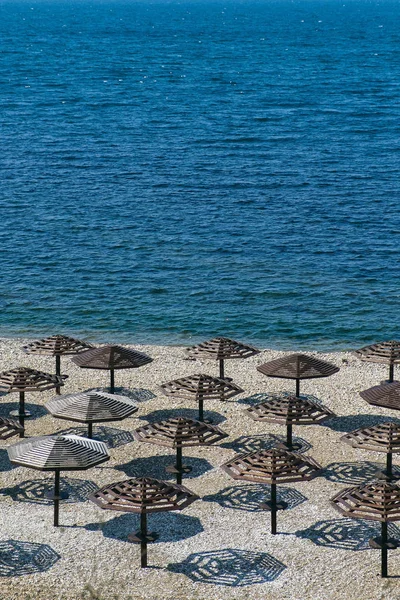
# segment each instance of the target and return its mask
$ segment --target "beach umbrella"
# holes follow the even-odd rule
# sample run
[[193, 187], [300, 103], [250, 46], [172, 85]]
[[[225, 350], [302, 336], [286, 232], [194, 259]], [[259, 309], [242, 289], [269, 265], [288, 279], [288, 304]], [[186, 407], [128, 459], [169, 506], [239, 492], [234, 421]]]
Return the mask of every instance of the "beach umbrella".
[[322, 405], [305, 398], [301, 398], [293, 396], [275, 396], [259, 404], [246, 409], [245, 411], [253, 420], [276, 423], [287, 425], [287, 438], [285, 446], [287, 450], [298, 449], [302, 445], [293, 444], [292, 437], [292, 430], [293, 424], [302, 425], [319, 424], [335, 416], [333, 412]]
[[174, 417], [163, 421], [146, 425], [137, 429], [133, 434], [134, 438], [140, 442], [147, 442], [176, 449], [176, 465], [170, 466], [166, 469], [168, 473], [172, 473], [176, 475], [177, 484], [182, 484], [182, 474], [190, 472], [193, 468], [182, 464], [182, 447], [207, 446], [216, 443], [229, 436], [218, 427], [206, 424], [203, 422], [181, 417]]
[[[64, 385], [63, 378], [58, 375], [53, 375], [25, 367], [21, 367], [0, 373], [0, 392], [10, 393], [15, 392], [19, 392], [19, 409], [10, 413], [13, 416], [17, 416], [22, 429], [24, 426], [25, 419], [29, 417], [30, 413], [25, 410], [25, 392], [43, 392]], [[24, 437], [24, 431], [19, 432], [20, 437]]]
[[10, 419], [4, 418], [0, 418], [0, 440], [5, 440], [16, 435], [24, 434], [24, 429], [17, 420]]
[[128, 540], [134, 543], [141, 543], [141, 568], [147, 567], [147, 543], [155, 541], [159, 536], [155, 533], [149, 533], [147, 529], [147, 515], [156, 512], [179, 511], [185, 508], [199, 498], [199, 497], [184, 486], [169, 483], [155, 479], [144, 477], [113, 483], [102, 488], [88, 498], [102, 509], [135, 513], [140, 514], [140, 531], [128, 536]]
[[244, 359], [258, 354], [261, 351], [253, 347], [231, 339], [223, 337], [217, 337], [186, 349], [187, 354], [191, 357], [197, 358], [201, 358], [218, 360], [220, 369], [219, 377], [224, 380], [224, 361], [228, 359]]
[[314, 357], [303, 354], [296, 353], [270, 361], [257, 367], [258, 371], [265, 375], [272, 377], [288, 379], [295, 379], [296, 383], [296, 396], [300, 397], [300, 380], [318, 378], [330, 376], [338, 372], [340, 369], [334, 365]]
[[400, 410], [400, 382], [394, 382], [390, 383], [387, 383], [372, 387], [364, 391], [360, 392], [360, 396], [367, 402], [372, 405], [378, 406], [395, 410]]
[[114, 393], [115, 386], [114, 381], [114, 371], [122, 369], [138, 368], [153, 361], [153, 359], [147, 355], [138, 351], [115, 345], [109, 345], [88, 350], [77, 355], [71, 360], [81, 368], [106, 370], [110, 370], [110, 392]]
[[60, 492], [60, 471], [75, 471], [86, 470], [107, 461], [110, 457], [105, 443], [73, 435], [58, 435], [54, 436], [44, 436], [31, 438], [18, 443], [8, 448], [8, 455], [11, 463], [41, 471], [55, 471], [55, 477], [54, 492], [46, 496], [54, 502], [54, 526], [59, 526], [59, 502], [69, 496], [64, 493]]
[[386, 422], [371, 427], [358, 429], [341, 437], [341, 440], [350, 445], [354, 448], [386, 453], [386, 471], [380, 475], [389, 480], [394, 479], [392, 468], [392, 453], [400, 453], [400, 425], [393, 422]]
[[362, 348], [355, 351], [354, 354], [363, 361], [368, 362], [381, 363], [389, 366], [389, 378], [387, 383], [392, 383], [394, 378], [394, 365], [400, 364], [400, 341], [391, 340], [376, 343]]
[[[41, 340], [32, 342], [23, 347], [24, 353], [54, 356], [56, 364], [56, 374], [61, 376], [61, 355], [74, 355], [94, 347], [92, 345], [70, 337], [62, 335], [55, 335]], [[60, 395], [60, 388], [56, 387], [56, 393]]]
[[65, 395], [53, 399], [45, 404], [46, 409], [56, 418], [86, 423], [88, 424], [88, 438], [92, 438], [93, 430], [93, 423], [119, 421], [124, 419], [130, 416], [138, 410], [137, 403], [128, 397], [124, 396], [94, 391]]
[[347, 517], [359, 519], [377, 521], [381, 523], [381, 536], [373, 539], [369, 540], [370, 547], [377, 549], [381, 549], [381, 577], [388, 577], [388, 558], [387, 554], [388, 550], [397, 548], [399, 544], [398, 540], [388, 538], [388, 522], [400, 521], [400, 491], [399, 487], [391, 482], [379, 480], [356, 487], [348, 488], [335, 495], [331, 500], [334, 507], [342, 514]]
[[240, 454], [223, 464], [221, 468], [231, 477], [236, 480], [243, 480], [271, 485], [271, 500], [262, 504], [260, 508], [271, 511], [271, 534], [277, 534], [277, 511], [287, 509], [287, 502], [277, 502], [277, 483], [296, 482], [310, 480], [319, 473], [322, 467], [311, 457], [277, 448], [273, 448], [269, 450], [261, 450], [252, 453]]
[[243, 390], [238, 386], [221, 378], [217, 378], [202, 374], [196, 374], [191, 376], [175, 380], [162, 384], [160, 388], [164, 394], [173, 398], [188, 400], [198, 402], [199, 410], [199, 421], [204, 421], [204, 400], [226, 400], [233, 397], [238, 394], [243, 393]]

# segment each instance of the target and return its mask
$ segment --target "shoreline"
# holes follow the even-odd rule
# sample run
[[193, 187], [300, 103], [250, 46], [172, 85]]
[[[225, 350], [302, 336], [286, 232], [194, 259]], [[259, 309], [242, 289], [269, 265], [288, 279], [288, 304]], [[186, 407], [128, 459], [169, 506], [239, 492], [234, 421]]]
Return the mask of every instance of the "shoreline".
[[[208, 337], [202, 336], [184, 341], [167, 343], [155, 342], [151, 342], [119, 341], [117, 335], [106, 337], [75, 333], [62, 331], [63, 335], [86, 341], [94, 345], [109, 345], [107, 344], [135, 347], [155, 347], [178, 348], [185, 348], [195, 345], [212, 337], [226, 337], [237, 340], [244, 343], [257, 348], [262, 352], [272, 352], [293, 353], [297, 352], [308, 353], [328, 354], [339, 353], [352, 353], [358, 348], [371, 343], [375, 343], [377, 340], [364, 341], [359, 344], [352, 344], [351, 347], [342, 347], [342, 342], [337, 342], [338, 347], [333, 346], [321, 347], [318, 343], [309, 345], [295, 344], [291, 345], [285, 342], [277, 345], [272, 344], [265, 346], [253, 342], [248, 339], [238, 336], [235, 337], [231, 335], [217, 334]], [[28, 335], [18, 334], [12, 335], [0, 334], [0, 342], [13, 341], [18, 341], [23, 344], [55, 335], [54, 330], [53, 333], [34, 335]]]

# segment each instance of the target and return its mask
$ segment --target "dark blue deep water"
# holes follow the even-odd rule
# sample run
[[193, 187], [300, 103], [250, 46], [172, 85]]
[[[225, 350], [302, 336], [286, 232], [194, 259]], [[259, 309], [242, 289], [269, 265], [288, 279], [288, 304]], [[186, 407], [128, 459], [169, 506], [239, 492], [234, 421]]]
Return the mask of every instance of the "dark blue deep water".
[[400, 289], [399, 245], [400, 97], [400, 3], [388, 1], [309, 0], [185, 2], [34, 2], [0, 1], [1, 252], [0, 281], [0, 335], [43, 335], [57, 332], [118, 342], [187, 343], [221, 334], [268, 347], [316, 349], [350, 348], [368, 342], [399, 337]]

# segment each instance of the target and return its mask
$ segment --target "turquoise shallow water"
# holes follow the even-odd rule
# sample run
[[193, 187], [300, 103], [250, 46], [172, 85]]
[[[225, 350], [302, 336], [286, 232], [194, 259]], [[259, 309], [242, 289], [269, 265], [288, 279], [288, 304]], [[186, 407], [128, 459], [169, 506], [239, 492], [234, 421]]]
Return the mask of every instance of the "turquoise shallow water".
[[0, 335], [38, 336], [58, 332], [133, 343], [187, 343], [220, 334], [275, 348], [345, 348], [399, 336], [399, 188], [400, 4], [396, 2], [267, 0], [263, 2], [0, 2], [1, 112], [1, 268]]

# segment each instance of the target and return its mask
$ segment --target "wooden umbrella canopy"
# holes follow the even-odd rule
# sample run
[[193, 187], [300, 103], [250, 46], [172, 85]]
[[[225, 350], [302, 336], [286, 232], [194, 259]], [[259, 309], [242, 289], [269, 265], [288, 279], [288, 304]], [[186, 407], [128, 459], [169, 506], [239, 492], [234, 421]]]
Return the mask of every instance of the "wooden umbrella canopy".
[[110, 390], [112, 394], [115, 390], [114, 371], [122, 369], [138, 368], [150, 363], [154, 360], [147, 355], [138, 351], [115, 345], [110, 345], [91, 349], [81, 353], [72, 358], [72, 361], [81, 368], [97, 369], [110, 371]]
[[363, 449], [373, 451], [386, 453], [387, 457], [386, 464], [386, 471], [380, 475], [389, 480], [394, 479], [392, 469], [392, 453], [400, 453], [400, 425], [393, 422], [387, 422], [367, 428], [360, 428], [341, 437], [341, 440], [355, 448]]
[[400, 490], [398, 486], [390, 482], [382, 481], [376, 481], [356, 487], [345, 489], [334, 496], [331, 501], [334, 507], [342, 514], [348, 517], [353, 518], [377, 521], [381, 523], [381, 536], [370, 540], [370, 547], [381, 549], [381, 577], [388, 577], [387, 553], [389, 549], [397, 548], [399, 544], [397, 540], [388, 539], [388, 522], [396, 521], [400, 521]]
[[224, 360], [229, 359], [244, 359], [260, 353], [260, 350], [253, 347], [231, 339], [223, 337], [217, 337], [186, 349], [189, 356], [194, 357], [213, 359], [219, 361], [220, 370], [219, 377], [224, 380]]
[[300, 447], [293, 444], [292, 435], [292, 428], [293, 424], [302, 425], [319, 424], [335, 416], [335, 415], [330, 409], [305, 398], [301, 398], [293, 396], [277, 396], [245, 410], [253, 420], [283, 424], [287, 427], [287, 437], [285, 449], [290, 450]]
[[182, 447], [207, 446], [216, 443], [229, 436], [218, 427], [206, 424], [203, 422], [181, 417], [174, 417], [163, 421], [146, 425], [133, 432], [134, 438], [140, 442], [147, 442], [176, 449], [176, 465], [172, 465], [166, 468], [168, 473], [172, 473], [176, 475], [177, 484], [182, 484], [182, 474], [190, 472], [193, 468], [182, 464]]
[[19, 392], [19, 409], [10, 413], [13, 416], [17, 416], [22, 429], [20, 433], [20, 437], [24, 436], [23, 430], [25, 419], [29, 417], [30, 413], [25, 410], [25, 392], [41, 392], [59, 387], [64, 385], [63, 377], [58, 375], [53, 375], [25, 367], [21, 367], [0, 373], [0, 391], [8, 393]]
[[85, 470], [107, 461], [110, 457], [106, 444], [102, 442], [72, 435], [60, 435], [56, 436], [44, 436], [27, 439], [8, 448], [8, 454], [11, 463], [41, 471], [55, 471], [55, 480], [54, 493], [46, 496], [54, 501], [54, 526], [59, 526], [59, 501], [69, 497], [60, 491], [60, 472]]
[[354, 354], [363, 361], [385, 364], [389, 366], [389, 377], [387, 383], [392, 383], [394, 378], [394, 364], [400, 364], [400, 341], [391, 340], [376, 343], [362, 348], [355, 351]]
[[[90, 344], [64, 335], [55, 335], [36, 341], [32, 342], [23, 347], [24, 353], [54, 356], [56, 360], [56, 374], [61, 376], [61, 355], [74, 355], [94, 347]], [[60, 395], [60, 388], [56, 387], [56, 393]]]
[[261, 508], [271, 511], [271, 533], [276, 534], [277, 521], [276, 516], [277, 510], [287, 509], [287, 504], [283, 502], [277, 502], [276, 484], [309, 480], [316, 476], [322, 468], [315, 460], [310, 457], [276, 448], [271, 449], [238, 455], [220, 467], [234, 479], [270, 484], [271, 488], [271, 501], [262, 504]]
[[156, 512], [179, 511], [185, 508], [199, 498], [199, 497], [184, 486], [169, 483], [155, 479], [144, 477], [117, 482], [103, 487], [88, 498], [102, 509], [135, 513], [140, 514], [141, 518], [140, 531], [127, 537], [129, 541], [141, 544], [141, 568], [147, 567], [147, 543], [157, 540], [158, 535], [154, 533], [148, 533], [147, 526], [147, 514]]
[[86, 423], [88, 424], [88, 438], [92, 438], [93, 430], [93, 423], [119, 421], [128, 417], [138, 410], [137, 403], [133, 400], [125, 396], [88, 391], [87, 392], [65, 395], [53, 399], [45, 404], [46, 409], [56, 418]]
[[340, 369], [334, 365], [311, 356], [298, 353], [286, 356], [271, 361], [257, 367], [258, 371], [265, 375], [272, 377], [296, 380], [296, 396], [299, 397], [300, 393], [300, 380], [318, 378], [330, 376], [338, 372]]
[[0, 418], [0, 440], [5, 440], [16, 435], [24, 434], [24, 429], [17, 420], [10, 419], [4, 418]]
[[165, 395], [175, 398], [199, 402], [199, 421], [204, 421], [204, 400], [213, 400], [217, 399], [223, 401], [233, 397], [238, 394], [243, 393], [243, 391], [239, 386], [220, 378], [213, 377], [203, 374], [197, 374], [190, 376], [175, 380], [163, 384], [159, 387]]
[[392, 382], [375, 386], [361, 392], [360, 395], [369, 404], [391, 409], [396, 410], [400, 410], [400, 382]]

